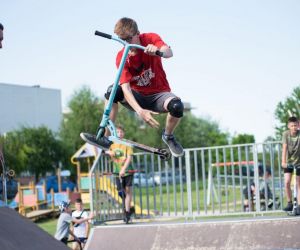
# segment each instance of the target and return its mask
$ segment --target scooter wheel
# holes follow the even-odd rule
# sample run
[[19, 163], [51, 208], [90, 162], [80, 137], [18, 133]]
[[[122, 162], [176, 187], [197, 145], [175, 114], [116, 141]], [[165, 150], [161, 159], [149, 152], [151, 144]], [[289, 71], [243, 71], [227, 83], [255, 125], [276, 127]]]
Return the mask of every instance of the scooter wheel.
[[165, 161], [167, 161], [171, 159], [171, 154], [169, 150], [167, 149], [161, 149], [159, 150], [160, 152], [160, 158]]

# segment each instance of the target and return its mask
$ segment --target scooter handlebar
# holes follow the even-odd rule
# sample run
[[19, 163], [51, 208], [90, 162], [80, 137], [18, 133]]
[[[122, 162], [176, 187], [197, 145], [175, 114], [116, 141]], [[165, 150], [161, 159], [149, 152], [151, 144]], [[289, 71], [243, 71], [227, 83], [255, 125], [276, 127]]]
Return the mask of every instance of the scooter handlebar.
[[163, 52], [162, 52], [158, 50], [154, 53], [158, 56], [163, 57]]
[[[108, 39], [112, 39], [112, 35], [110, 35], [106, 33], [101, 32], [96, 30], [95, 33], [95, 35], [103, 37]], [[162, 52], [158, 50], [154, 53], [158, 56], [163, 57], [163, 52]]]
[[111, 37], [113, 36], [99, 31], [95, 31], [95, 35], [99, 36], [109, 39], [113, 38]]

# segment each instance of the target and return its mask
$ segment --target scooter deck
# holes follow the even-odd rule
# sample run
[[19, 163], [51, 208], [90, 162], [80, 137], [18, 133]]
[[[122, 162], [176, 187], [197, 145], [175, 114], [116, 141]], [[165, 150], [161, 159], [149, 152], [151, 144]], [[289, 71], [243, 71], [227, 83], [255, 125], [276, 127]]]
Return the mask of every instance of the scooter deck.
[[97, 140], [95, 135], [94, 135], [87, 133], [81, 133], [80, 135], [83, 140], [90, 144], [105, 150], [108, 150], [111, 144], [113, 143], [117, 143], [122, 144], [147, 152], [159, 155], [163, 160], [169, 160], [171, 157], [171, 153], [170, 153], [169, 149], [164, 149], [156, 148], [139, 143], [126, 139], [121, 139], [114, 136], [109, 136], [108, 138], [104, 136]]

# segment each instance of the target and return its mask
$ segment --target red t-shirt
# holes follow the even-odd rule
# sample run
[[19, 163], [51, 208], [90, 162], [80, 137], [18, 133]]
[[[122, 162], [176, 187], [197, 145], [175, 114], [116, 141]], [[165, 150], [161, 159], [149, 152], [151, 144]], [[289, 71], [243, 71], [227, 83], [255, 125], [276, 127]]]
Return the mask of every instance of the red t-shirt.
[[[130, 83], [130, 88], [144, 95], [149, 95], [161, 92], [170, 92], [171, 90], [168, 82], [163, 68], [162, 63], [161, 57], [157, 56], [152, 56], [145, 54], [143, 50], [138, 49], [136, 55], [132, 56], [128, 55], [120, 79], [120, 85], [124, 83]], [[147, 46], [148, 44], [152, 44], [160, 48], [164, 45], [166, 45], [162, 40], [158, 34], [152, 33], [145, 33], [139, 35], [140, 41], [142, 46]], [[118, 52], [116, 59], [116, 64], [118, 68], [124, 51], [124, 47], [122, 50]]]

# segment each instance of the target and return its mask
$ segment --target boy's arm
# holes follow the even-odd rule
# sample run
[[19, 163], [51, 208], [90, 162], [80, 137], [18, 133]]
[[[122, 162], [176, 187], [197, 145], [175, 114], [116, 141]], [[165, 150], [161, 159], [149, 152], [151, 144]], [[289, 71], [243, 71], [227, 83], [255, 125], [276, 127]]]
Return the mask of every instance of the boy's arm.
[[69, 234], [74, 238], [72, 239], [77, 239], [77, 238], [74, 233], [73, 230], [69, 229]]
[[91, 213], [87, 218], [75, 219], [77, 218], [72, 218], [72, 222], [79, 224], [80, 224], [89, 220], [93, 219], [94, 217], [95, 216]]
[[120, 172], [120, 176], [124, 176], [125, 173], [127, 168], [130, 164], [132, 157], [131, 155], [127, 155], [126, 159], [123, 166], [122, 167], [121, 171]]
[[158, 114], [158, 113], [145, 109], [142, 108], [137, 102], [135, 98], [132, 93], [129, 83], [123, 83], [121, 86], [126, 100], [129, 104], [143, 120], [147, 123], [152, 127], [157, 128], [159, 127], [159, 123], [152, 117], [152, 114]]
[[285, 143], [283, 143], [282, 148], [282, 167], [285, 168], [287, 167], [287, 144]]

